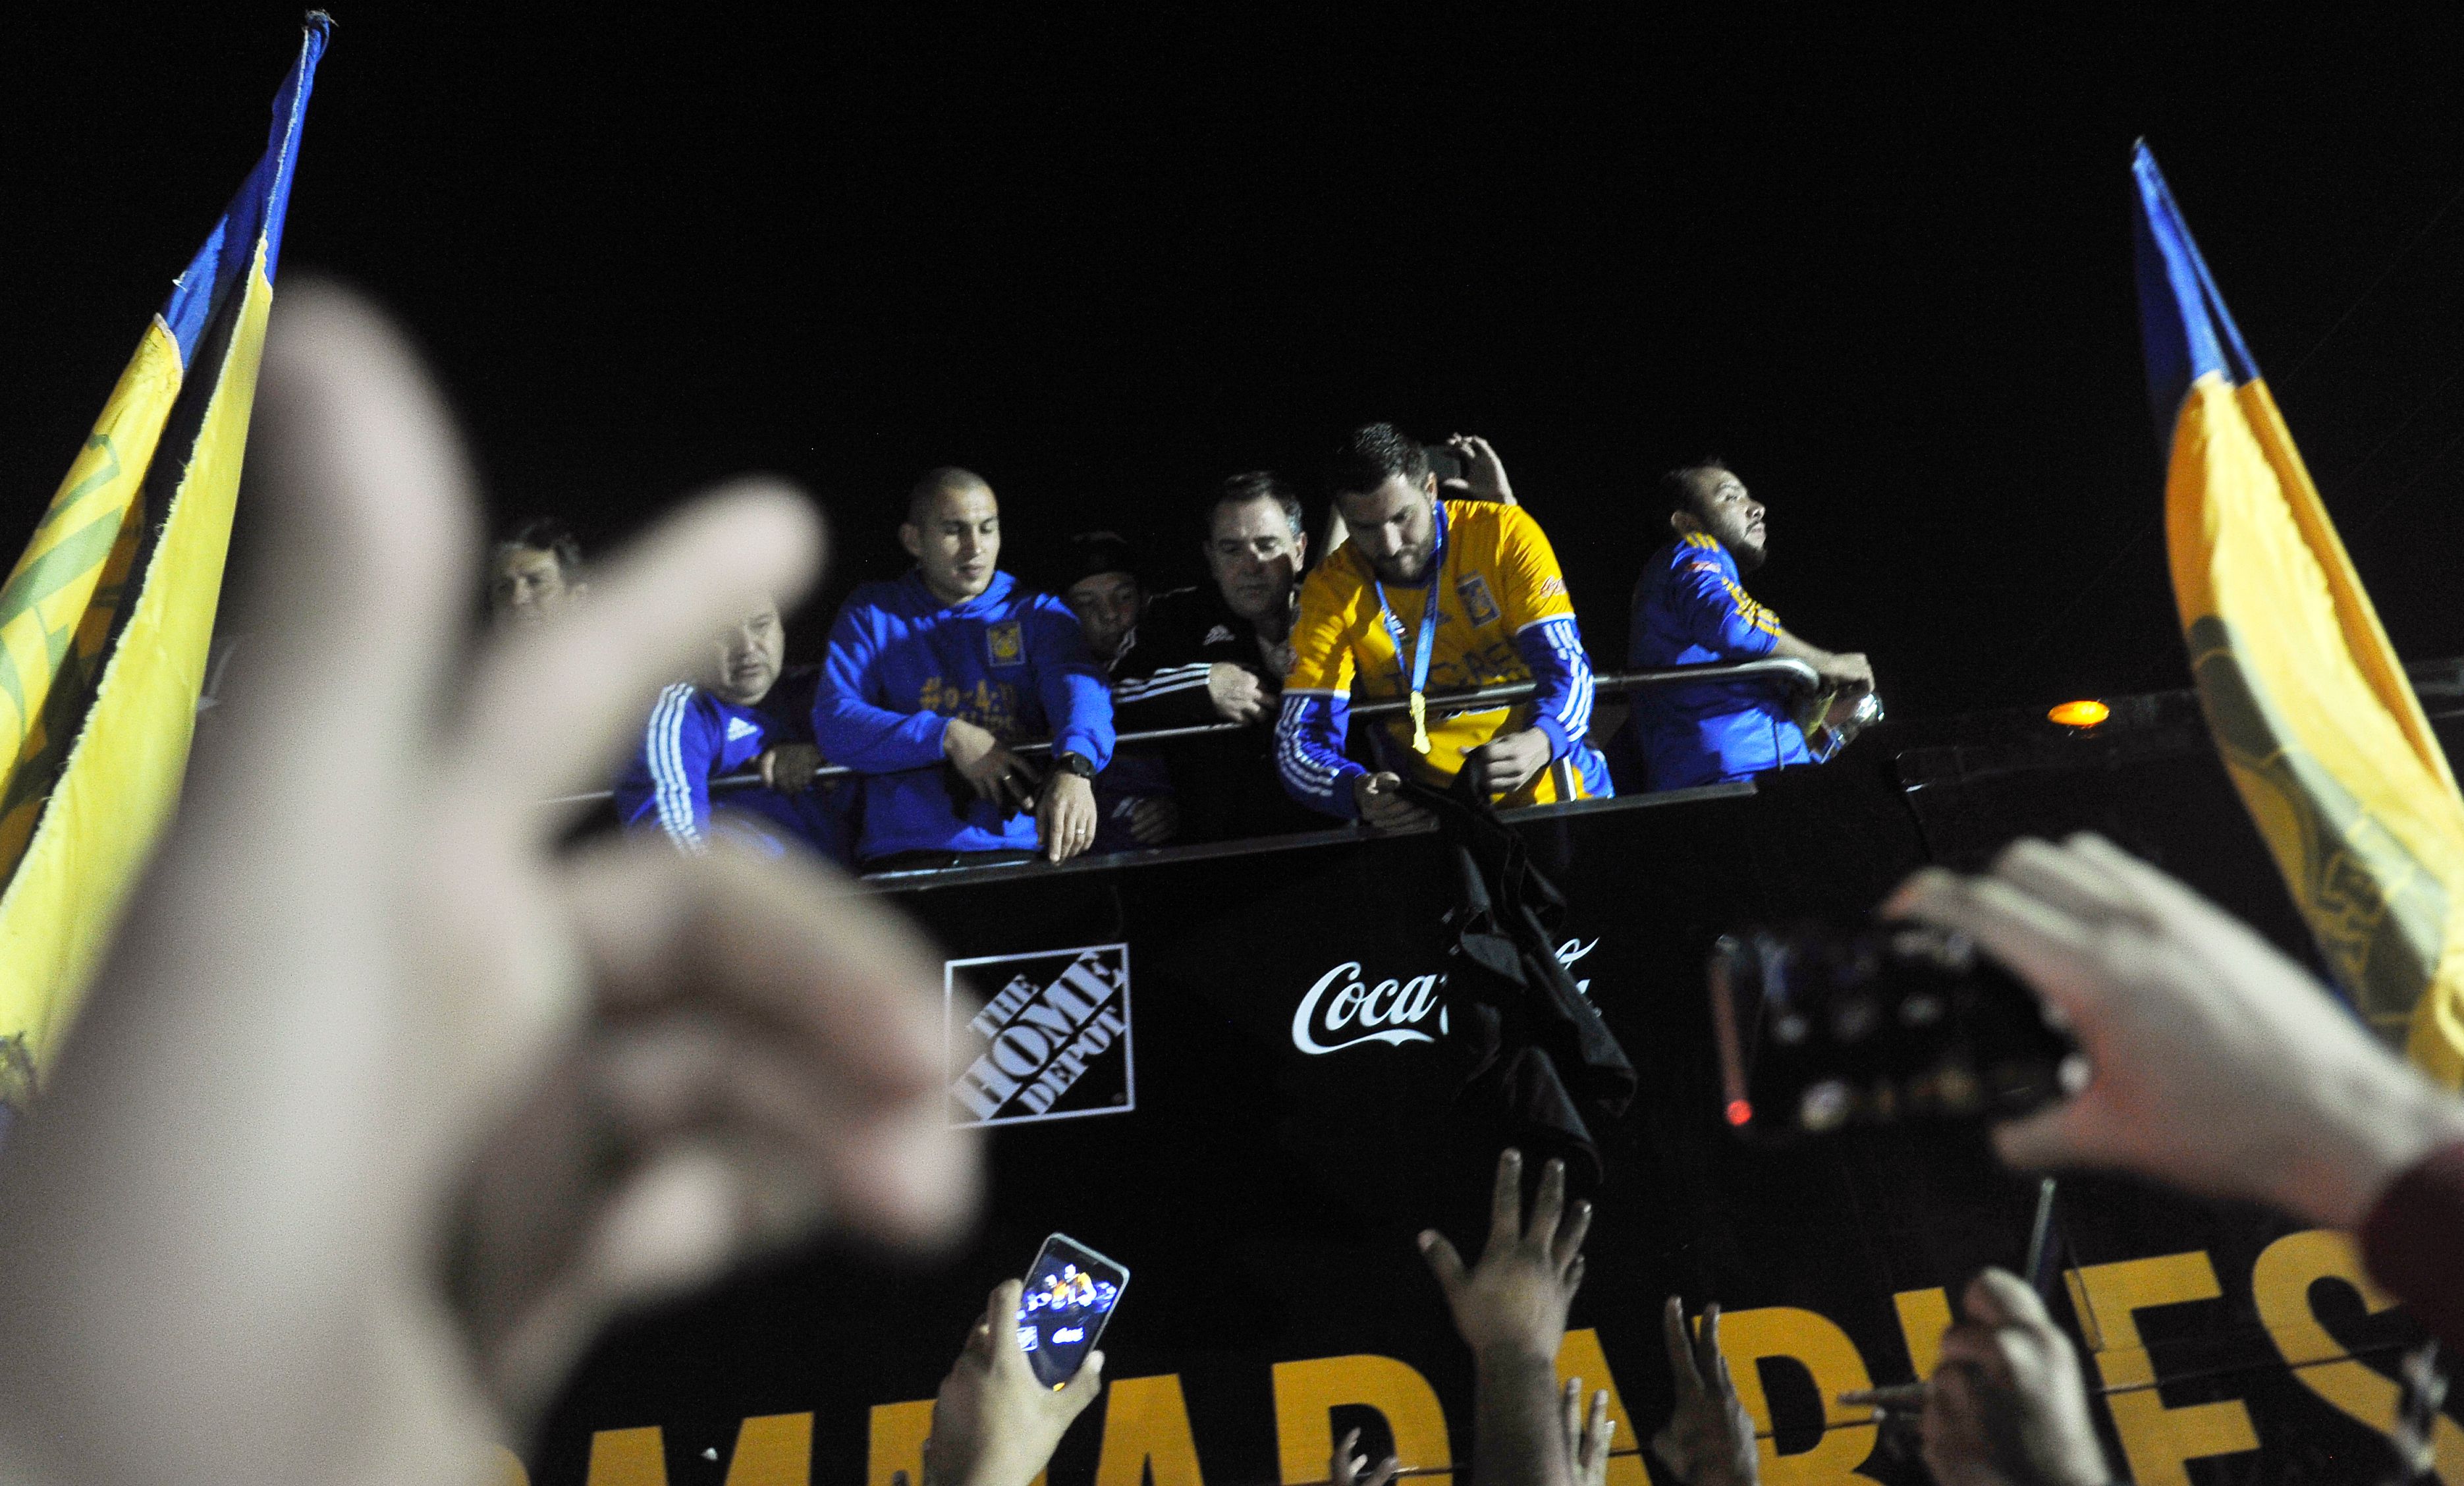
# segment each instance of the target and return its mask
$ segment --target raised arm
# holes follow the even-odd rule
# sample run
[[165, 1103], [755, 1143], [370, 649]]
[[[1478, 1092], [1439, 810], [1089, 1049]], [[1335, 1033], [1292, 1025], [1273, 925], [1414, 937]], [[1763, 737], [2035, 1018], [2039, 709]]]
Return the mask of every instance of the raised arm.
[[1474, 1356], [1476, 1412], [1472, 1486], [1574, 1486], [1574, 1459], [1564, 1428], [1555, 1368], [1570, 1305], [1583, 1275], [1581, 1246], [1591, 1218], [1588, 1202], [1566, 1205], [1564, 1164], [1547, 1162], [1526, 1221], [1521, 1196], [1523, 1163], [1520, 1152], [1508, 1147], [1499, 1158], [1492, 1197], [1492, 1227], [1479, 1262], [1467, 1269], [1452, 1245], [1434, 1230], [1419, 1234], [1419, 1245], [1444, 1294], [1458, 1330]]
[[879, 646], [866, 627], [856, 604], [842, 607], [832, 630], [814, 703], [813, 721], [817, 743], [826, 756], [861, 772], [883, 773], [938, 765], [944, 756], [949, 719], [930, 710], [905, 712], [879, 705], [872, 675]]

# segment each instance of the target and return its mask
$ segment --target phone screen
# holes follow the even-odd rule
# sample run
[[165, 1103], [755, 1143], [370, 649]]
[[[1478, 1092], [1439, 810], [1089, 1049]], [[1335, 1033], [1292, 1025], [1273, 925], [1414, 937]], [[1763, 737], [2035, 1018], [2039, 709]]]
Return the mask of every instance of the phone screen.
[[1130, 1277], [1127, 1269], [1060, 1232], [1047, 1237], [1025, 1276], [1022, 1305], [1017, 1317], [1019, 1342], [1039, 1380], [1055, 1387], [1073, 1377], [1097, 1341]]

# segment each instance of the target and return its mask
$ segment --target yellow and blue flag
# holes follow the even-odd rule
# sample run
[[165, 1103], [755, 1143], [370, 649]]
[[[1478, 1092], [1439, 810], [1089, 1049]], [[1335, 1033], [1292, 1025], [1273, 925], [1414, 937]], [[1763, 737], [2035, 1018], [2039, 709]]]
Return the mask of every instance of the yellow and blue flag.
[[309, 14], [299, 55], [275, 99], [268, 147], [154, 318], [0, 595], [0, 1103], [21, 1103], [70, 1019], [130, 888], [178, 798], [218, 600], [274, 280], [306, 105], [331, 26], [323, 12]]
[[2464, 1079], [2464, 798], [2274, 402], [2145, 144], [2136, 149], [2138, 285], [2146, 369], [2157, 427], [2170, 435], [2165, 509], [2172, 581], [2201, 703], [2228, 770], [2333, 971], [2365, 1016], [2386, 1035], [2404, 1034], [2410, 1058], [2453, 1088]]

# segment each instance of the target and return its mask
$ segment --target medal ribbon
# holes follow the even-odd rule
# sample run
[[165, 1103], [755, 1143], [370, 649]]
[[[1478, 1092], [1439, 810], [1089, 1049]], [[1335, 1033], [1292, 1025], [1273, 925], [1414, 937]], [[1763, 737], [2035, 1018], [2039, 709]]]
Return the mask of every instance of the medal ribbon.
[[1423, 603], [1417, 645], [1407, 650], [1402, 628], [1389, 602], [1382, 581], [1372, 578], [1379, 600], [1381, 620], [1397, 651], [1398, 677], [1406, 682], [1413, 731], [1412, 745], [1417, 753], [1427, 757], [1432, 747], [1427, 731], [1425, 695], [1438, 622], [1438, 584], [1445, 554], [1446, 523], [1441, 502], [1433, 504], [1436, 537], [1423, 584]]

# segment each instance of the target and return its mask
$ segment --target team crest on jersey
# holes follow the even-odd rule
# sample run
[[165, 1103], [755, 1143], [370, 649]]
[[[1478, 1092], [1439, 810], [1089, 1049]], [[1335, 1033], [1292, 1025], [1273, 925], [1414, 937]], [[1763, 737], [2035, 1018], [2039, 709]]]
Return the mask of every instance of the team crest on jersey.
[[1022, 624], [1014, 620], [996, 623], [987, 627], [986, 633], [990, 663], [997, 666], [1014, 666], [1023, 663], [1024, 654]]
[[1494, 623], [1499, 617], [1499, 610], [1482, 576], [1474, 574], [1462, 579], [1457, 585], [1457, 592], [1471, 623], [1476, 627]]

